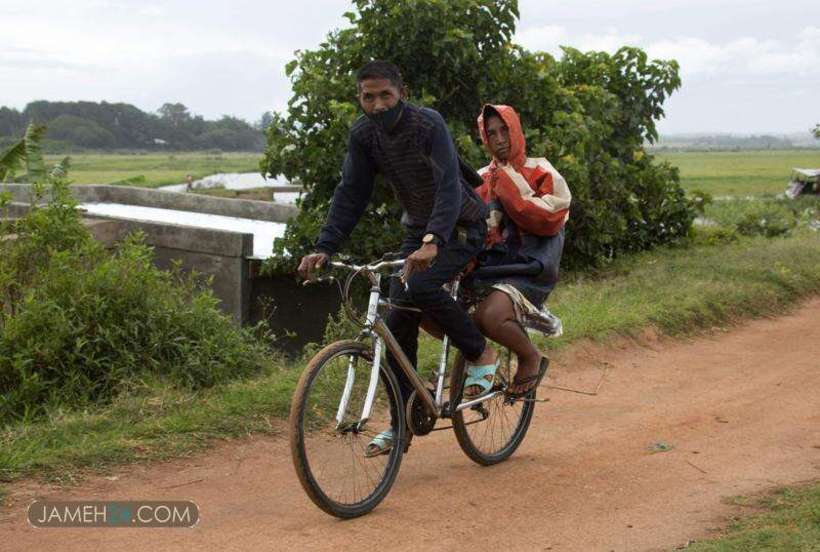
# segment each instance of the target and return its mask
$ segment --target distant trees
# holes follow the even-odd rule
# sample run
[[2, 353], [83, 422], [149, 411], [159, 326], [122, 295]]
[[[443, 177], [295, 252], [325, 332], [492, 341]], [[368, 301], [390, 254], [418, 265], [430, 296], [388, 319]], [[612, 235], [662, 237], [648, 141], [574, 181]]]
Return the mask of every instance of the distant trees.
[[228, 151], [246, 151], [261, 150], [264, 143], [264, 136], [260, 129], [238, 118], [227, 116], [215, 121], [207, 121], [201, 116], [192, 114], [183, 103], [164, 103], [156, 114], [144, 112], [135, 106], [126, 103], [90, 102], [62, 102], [36, 101], [29, 103], [22, 111], [0, 106], [0, 145], [11, 143], [13, 137], [20, 136], [31, 122], [48, 125], [49, 133], [45, 145], [51, 149], [63, 150], [76, 147], [94, 149], [163, 149], [184, 150], [217, 149]]
[[272, 112], [268, 111], [263, 113], [256, 125], [260, 130], [264, 131], [272, 124], [274, 120], [274, 116]]
[[162, 120], [166, 121], [172, 128], [178, 129], [182, 127], [191, 120], [191, 115], [187, 107], [180, 103], [166, 103], [159, 108], [158, 112]]
[[104, 148], [108, 145], [116, 143], [116, 138], [113, 133], [102, 127], [97, 122], [74, 115], [68, 114], [63, 114], [54, 119], [49, 122], [50, 137], [54, 139], [68, 142], [82, 147], [91, 148]]
[[816, 138], [820, 139], [820, 124], [817, 124], [813, 130], [813, 131], [815, 138]]

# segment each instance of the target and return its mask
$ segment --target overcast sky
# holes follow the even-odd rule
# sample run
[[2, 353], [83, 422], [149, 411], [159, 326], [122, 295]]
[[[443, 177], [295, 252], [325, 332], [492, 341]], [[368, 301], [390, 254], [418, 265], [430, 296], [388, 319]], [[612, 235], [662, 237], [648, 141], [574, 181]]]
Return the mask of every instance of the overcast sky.
[[[350, 9], [350, 2], [338, 0], [277, 1], [263, 0], [199, 1], [103, 0], [0, 0], [0, 104], [20, 109], [33, 99], [129, 102], [153, 112], [165, 101], [177, 101], [209, 119], [229, 113], [255, 122], [264, 111], [283, 109], [291, 93], [283, 68], [296, 49], [315, 49], [329, 30], [346, 24], [341, 14]], [[559, 45], [613, 51], [623, 44], [642, 46], [654, 57], [677, 59], [682, 66], [683, 87], [667, 102], [667, 117], [660, 125], [661, 132], [790, 132], [807, 130], [820, 120], [820, 3], [816, 0], [561, 0], [521, 0], [516, 42], [528, 48], [560, 54]]]

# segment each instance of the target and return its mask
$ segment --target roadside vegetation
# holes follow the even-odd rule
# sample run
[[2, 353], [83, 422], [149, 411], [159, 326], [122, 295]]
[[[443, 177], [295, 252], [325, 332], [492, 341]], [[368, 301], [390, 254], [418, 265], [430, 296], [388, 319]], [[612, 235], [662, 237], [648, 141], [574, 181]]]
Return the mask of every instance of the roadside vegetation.
[[781, 489], [763, 497], [747, 498], [740, 497], [735, 499], [736, 503], [763, 510], [762, 513], [736, 520], [728, 527], [723, 535], [712, 540], [693, 543], [685, 549], [694, 552], [747, 552], [814, 551], [820, 547], [820, 485], [809, 485], [801, 487]]
[[[240, 328], [217, 308], [217, 301], [205, 282], [195, 274], [183, 275], [179, 270], [163, 271], [152, 265], [153, 253], [138, 234], [130, 236], [111, 253], [94, 240], [82, 220], [66, 183], [68, 159], [49, 169], [44, 162], [38, 145], [45, 129], [31, 125], [24, 138], [0, 155], [0, 181], [22, 174], [34, 185], [35, 193], [27, 213], [19, 219], [10, 219], [4, 209], [10, 196], [0, 194], [0, 402], [0, 424], [4, 437], [11, 426], [29, 431], [65, 414], [109, 412], [121, 399], [145, 395], [144, 389], [168, 388], [180, 393], [195, 393], [222, 384], [268, 373], [275, 357], [266, 349], [266, 327]], [[4, 460], [26, 452], [15, 444], [8, 446], [3, 437], [1, 478], [9, 471]]]

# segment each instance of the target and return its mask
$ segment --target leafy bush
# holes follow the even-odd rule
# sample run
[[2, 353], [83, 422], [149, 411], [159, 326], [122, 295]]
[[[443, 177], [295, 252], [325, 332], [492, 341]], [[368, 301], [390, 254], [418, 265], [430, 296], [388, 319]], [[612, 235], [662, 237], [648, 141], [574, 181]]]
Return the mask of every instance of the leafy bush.
[[152, 265], [152, 251], [136, 236], [126, 241], [114, 256], [110, 256], [92, 241], [79, 250], [55, 252], [48, 266], [15, 309], [16, 314], [4, 316], [0, 350], [0, 420], [34, 415], [47, 405], [63, 404], [73, 406], [105, 402], [127, 389], [142, 376], [157, 375], [185, 388], [196, 389], [254, 373], [262, 364], [262, 350], [248, 333], [218, 311], [217, 301], [210, 292], [200, 290], [193, 277], [159, 270]]
[[798, 223], [798, 203], [788, 200], [766, 199], [751, 201], [738, 199], [716, 202], [708, 206], [705, 213], [709, 219], [724, 227], [732, 229], [742, 235], [772, 237], [788, 234]]
[[705, 211], [706, 207], [714, 202], [713, 196], [709, 193], [702, 190], [696, 189], [691, 192], [691, 203], [696, 212], [702, 216], [705, 215]]
[[[275, 249], [279, 256], [269, 267], [281, 269], [292, 265], [296, 257], [310, 249], [340, 177], [348, 130], [360, 112], [355, 98], [355, 71], [371, 58], [389, 59], [401, 67], [413, 102], [435, 108], [446, 118], [460, 153], [475, 166], [486, 165], [474, 121], [483, 103], [509, 103], [519, 111], [526, 131], [529, 155], [549, 158], [570, 184], [574, 197], [564, 259], [569, 268], [599, 264], [620, 253], [672, 242], [687, 235], [694, 213], [679, 187], [677, 170], [666, 164], [656, 164], [643, 148], [644, 142], [657, 140], [656, 120], [663, 116], [662, 102], [680, 85], [676, 61], [650, 61], [641, 49], [624, 47], [612, 55], [602, 52], [583, 53], [567, 47], [560, 61], [545, 53], [527, 51], [511, 43], [518, 14], [517, 1], [443, 0], [355, 0], [356, 12], [345, 13], [352, 26], [330, 33], [318, 51], [300, 51], [287, 67], [294, 93], [286, 113], [275, 114], [267, 130], [268, 146], [260, 167], [264, 174], [281, 175], [308, 188], [300, 213]], [[402, 234], [396, 222], [397, 204], [386, 186], [377, 186], [371, 208], [344, 252], [365, 259], [396, 247]]]
[[691, 244], [694, 246], [717, 246], [737, 241], [739, 238], [738, 234], [734, 229], [720, 226], [694, 226], [691, 234]]
[[766, 237], [773, 237], [787, 234], [795, 225], [795, 219], [783, 211], [774, 209], [770, 210], [762, 209], [756, 212], [748, 212], [737, 222], [736, 227], [738, 232], [743, 235], [751, 236], [760, 235]]
[[[108, 401], [146, 378], [161, 378], [186, 389], [198, 389], [257, 372], [262, 366], [264, 349], [252, 330], [240, 328], [217, 308], [218, 299], [200, 284], [196, 275], [183, 276], [179, 270], [165, 272], [152, 265], [152, 249], [145, 245], [140, 235], [130, 236], [113, 255], [92, 239], [59, 172], [52, 171], [37, 188], [29, 212], [16, 222], [5, 220], [0, 225], [0, 424], [16, 419], [31, 419], [56, 406], [79, 407]], [[37, 157], [37, 143], [28, 132], [23, 149], [32, 154], [23, 156], [31, 174], [36, 167], [29, 162]], [[37, 203], [42, 199], [48, 202], [40, 208]]]

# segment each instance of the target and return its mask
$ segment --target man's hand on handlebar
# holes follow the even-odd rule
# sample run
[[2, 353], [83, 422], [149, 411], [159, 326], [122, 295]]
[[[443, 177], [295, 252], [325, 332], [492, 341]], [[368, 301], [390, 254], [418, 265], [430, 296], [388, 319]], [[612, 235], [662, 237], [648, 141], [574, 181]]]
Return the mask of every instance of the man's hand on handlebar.
[[300, 277], [306, 280], [310, 280], [313, 279], [313, 272], [326, 266], [329, 260], [329, 256], [325, 253], [318, 252], [306, 255], [302, 258], [297, 270]]
[[406, 258], [401, 277], [402, 282], [406, 284], [413, 272], [426, 270], [434, 261], [438, 253], [438, 248], [436, 244], [432, 243], [428, 243], [423, 245], [418, 249]]

